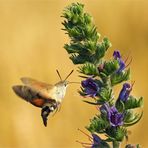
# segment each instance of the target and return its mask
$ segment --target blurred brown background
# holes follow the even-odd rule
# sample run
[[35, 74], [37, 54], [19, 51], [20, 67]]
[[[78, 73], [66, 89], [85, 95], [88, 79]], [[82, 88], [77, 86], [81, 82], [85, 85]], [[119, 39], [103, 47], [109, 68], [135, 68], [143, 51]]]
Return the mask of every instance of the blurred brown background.
[[[77, 75], [76, 68], [70, 61], [66, 52], [63, 48], [64, 43], [68, 43], [68, 38], [61, 29], [62, 27], [61, 22], [62, 20], [61, 15], [63, 8], [72, 2], [77, 2], [73, 0], [0, 0], [0, 90], [0, 148], [78, 148], [82, 146], [75, 142], [77, 140], [88, 142], [87, 137], [78, 131], [77, 128], [83, 129], [89, 123], [89, 119], [97, 112], [95, 108], [90, 105], [83, 103], [81, 98], [76, 92], [79, 87], [78, 85], [70, 85], [62, 105], [61, 111], [49, 119], [47, 128], [44, 127], [40, 116], [40, 109], [34, 107], [17, 97], [12, 91], [11, 86], [15, 84], [21, 84], [19, 78], [23, 76], [28, 76], [50, 83], [56, 83], [59, 79], [55, 71], [58, 68], [63, 78], [73, 69], [75, 69], [74, 74], [68, 79], [72, 81], [80, 81]], [[110, 40], [113, 46], [108, 53], [108, 57], [111, 56], [114, 49], [120, 49], [124, 55], [130, 55], [134, 59], [131, 65], [132, 71], [132, 80], [136, 80], [133, 91], [132, 93], [137, 96], [144, 96], [145, 100], [144, 115], [140, 123], [129, 129], [132, 131], [128, 142], [135, 143], [140, 143], [144, 148], [148, 147], [147, 135], [148, 123], [148, 110], [147, 105], [148, 89], [148, 56], [148, 0], [78, 0], [85, 4], [85, 10], [91, 14], [98, 29], [102, 36], [107, 36]]]

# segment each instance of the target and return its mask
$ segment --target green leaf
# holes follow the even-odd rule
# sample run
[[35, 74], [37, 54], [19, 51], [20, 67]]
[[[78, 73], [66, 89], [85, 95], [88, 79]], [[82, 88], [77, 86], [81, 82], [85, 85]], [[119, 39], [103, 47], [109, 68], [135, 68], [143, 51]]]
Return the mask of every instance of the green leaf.
[[126, 127], [131, 126], [139, 122], [143, 115], [143, 112], [140, 113], [142, 114], [135, 114], [131, 115], [131, 119], [130, 117], [128, 121], [126, 120], [125, 119], [124, 126]]
[[[89, 54], [87, 55], [91, 55], [95, 54], [96, 48], [96, 42], [91, 40], [87, 40], [84, 44], [85, 48], [89, 51]], [[83, 52], [85, 53], [84, 50]], [[82, 52], [81, 54], [83, 54]]]
[[86, 75], [92, 75], [97, 76], [98, 74], [98, 72], [95, 65], [90, 63], [87, 63], [82, 66], [78, 67], [79, 68], [78, 72], [79, 72]]
[[133, 121], [135, 117], [134, 118], [134, 114], [133, 110], [127, 110], [124, 115], [124, 121], [125, 123], [129, 123]]
[[95, 116], [91, 121], [90, 119], [91, 122], [89, 126], [85, 128], [87, 128], [87, 130], [88, 130], [92, 133], [96, 132], [99, 133], [103, 133], [105, 129], [109, 126], [109, 122], [105, 119], [107, 118], [103, 118], [100, 116]]
[[114, 60], [107, 61], [109, 62], [104, 62], [103, 66], [104, 64], [102, 72], [103, 73], [108, 76], [114, 73], [118, 70], [119, 66], [119, 65], [118, 61], [113, 59]]
[[93, 145], [93, 148], [106, 148], [111, 148], [109, 144], [106, 142], [102, 140], [100, 143], [100, 146], [98, 147], [98, 145]]
[[123, 112], [125, 109], [124, 101], [123, 103], [121, 100], [117, 100], [116, 105], [116, 107], [119, 112]]
[[72, 19], [72, 15], [80, 15], [80, 17], [83, 13], [83, 11], [84, 5], [79, 3], [72, 3], [72, 4], [66, 7], [63, 12], [62, 17], [67, 18], [65, 19], [71, 20]]
[[112, 45], [108, 38], [106, 37], [104, 38], [103, 39], [103, 43], [105, 47], [106, 51], [107, 51], [108, 48], [112, 46]]
[[111, 82], [112, 86], [116, 85], [124, 81], [127, 81], [129, 79], [130, 73], [130, 69], [128, 69], [128, 70], [120, 72], [121, 73], [115, 73], [111, 75]]
[[142, 107], [143, 103], [143, 97], [141, 97], [138, 99], [134, 98], [133, 96], [129, 96], [128, 100], [125, 102], [125, 109], [127, 110], [128, 109], [132, 109], [140, 107]]
[[72, 45], [71, 43], [71, 45], [65, 44], [64, 47], [69, 54], [72, 53], [79, 53], [79, 49], [80, 51], [79, 47], [78, 49], [76, 45]]
[[64, 26], [66, 28], [62, 30], [65, 30], [67, 32], [72, 41], [77, 42], [85, 40], [85, 41], [87, 40], [97, 42], [99, 36], [97, 32], [96, 28], [93, 24], [92, 22], [92, 18], [89, 14], [84, 12], [83, 7], [84, 9], [84, 5], [82, 4], [77, 3], [73, 3], [64, 10], [62, 17], [64, 17], [66, 20], [62, 23]]
[[85, 97], [86, 95], [86, 93], [85, 93], [83, 88], [81, 87], [79, 88], [82, 90], [78, 90], [78, 92], [81, 96]]
[[89, 26], [86, 26], [85, 33], [85, 35], [88, 37], [85, 39], [89, 40], [94, 41], [96, 44], [99, 38], [100, 38], [100, 34], [98, 32], [97, 34], [97, 29], [93, 24]]
[[119, 141], [119, 142], [123, 141], [124, 137], [127, 135], [127, 131], [126, 128], [122, 127], [118, 127], [114, 128], [116, 127], [110, 127], [112, 128], [108, 128], [106, 131], [108, 138], [108, 140], [115, 141]]
[[105, 73], [101, 72], [99, 72], [99, 75], [104, 82], [107, 81], [105, 80], [109, 78], [108, 77]]
[[102, 57], [104, 57], [105, 54], [108, 48], [112, 46], [111, 45], [110, 41], [106, 38], [104, 38], [102, 42], [98, 44], [97, 43], [97, 47], [96, 52], [94, 56], [97, 62], [99, 63], [99, 61], [100, 61]]
[[70, 58], [74, 64], [84, 64], [86, 61], [86, 59], [91, 60], [89, 59], [88, 58], [87, 56], [85, 60], [84, 56], [82, 56], [78, 54], [72, 54], [70, 57]]
[[96, 102], [92, 102], [84, 100], [83, 101], [83, 102], [93, 105], [100, 105], [100, 103]]
[[99, 97], [98, 101], [102, 103], [108, 102], [111, 98], [112, 100], [112, 89], [104, 88], [106, 87], [101, 87], [101, 89], [99, 91]]

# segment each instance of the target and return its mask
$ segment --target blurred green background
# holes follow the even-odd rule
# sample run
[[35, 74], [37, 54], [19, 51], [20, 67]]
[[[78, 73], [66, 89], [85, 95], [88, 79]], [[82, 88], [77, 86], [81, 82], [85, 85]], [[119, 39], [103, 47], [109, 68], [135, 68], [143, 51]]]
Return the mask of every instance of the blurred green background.
[[[69, 59], [67, 54], [62, 45], [70, 40], [68, 38], [61, 29], [63, 27], [61, 24], [62, 18], [60, 17], [64, 7], [71, 3], [77, 1], [71, 0], [0, 0], [0, 90], [0, 148], [78, 148], [82, 146], [74, 141], [78, 140], [88, 142], [88, 138], [77, 130], [78, 127], [84, 130], [84, 127], [89, 124], [89, 119], [97, 112], [96, 108], [90, 105], [83, 103], [81, 98], [77, 92], [79, 85], [70, 85], [62, 105], [61, 111], [54, 116], [49, 118], [47, 128], [44, 127], [40, 116], [40, 110], [20, 99], [14, 94], [11, 88], [13, 84], [21, 84], [19, 78], [23, 76], [31, 77], [53, 84], [60, 80], [54, 70], [58, 69], [64, 78], [73, 68], [75, 71], [69, 80], [74, 81], [80, 81], [76, 68]], [[140, 143], [143, 148], [148, 148], [147, 134], [148, 124], [148, 109], [147, 107], [148, 103], [147, 99], [148, 95], [148, 61], [147, 57], [148, 53], [148, 0], [78, 0], [85, 4], [85, 10], [91, 14], [98, 29], [102, 36], [106, 36], [109, 38], [113, 45], [108, 52], [108, 57], [110, 57], [114, 49], [120, 49], [124, 56], [130, 55], [133, 59], [131, 66], [132, 72], [132, 80], [136, 80], [132, 93], [137, 96], [144, 96], [145, 100], [144, 113], [142, 120], [136, 125], [130, 128], [131, 132], [129, 140], [130, 143]], [[121, 86], [114, 89], [118, 93]]]

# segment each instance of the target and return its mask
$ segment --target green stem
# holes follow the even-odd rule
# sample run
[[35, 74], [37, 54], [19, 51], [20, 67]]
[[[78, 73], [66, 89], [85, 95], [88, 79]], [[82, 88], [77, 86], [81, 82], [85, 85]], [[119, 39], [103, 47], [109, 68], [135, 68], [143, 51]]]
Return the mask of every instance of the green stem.
[[114, 141], [113, 142], [113, 148], [120, 148], [120, 142]]
[[111, 81], [109, 75], [106, 79], [106, 83], [105, 81], [107, 87], [110, 89], [112, 86], [111, 85]]

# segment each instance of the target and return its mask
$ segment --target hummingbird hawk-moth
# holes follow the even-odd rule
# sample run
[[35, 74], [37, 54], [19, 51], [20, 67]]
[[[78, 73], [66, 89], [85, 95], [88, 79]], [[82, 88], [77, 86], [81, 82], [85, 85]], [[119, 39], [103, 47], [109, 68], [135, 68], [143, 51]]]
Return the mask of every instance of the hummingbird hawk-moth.
[[21, 81], [25, 84], [23, 85], [14, 85], [12, 88], [16, 94], [17, 95], [26, 101], [37, 107], [42, 108], [41, 111], [41, 116], [43, 120], [44, 125], [47, 126], [47, 118], [50, 113], [54, 111], [59, 109], [61, 102], [65, 95], [67, 86], [70, 82], [67, 81], [67, 78], [73, 73], [73, 69], [70, 73], [63, 81], [57, 69], [58, 76], [60, 77], [60, 81], [57, 83], [53, 85], [42, 82], [39, 81], [31, 78], [25, 77], [21, 78]]

